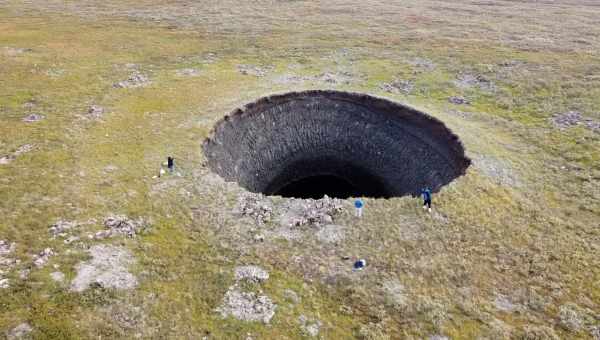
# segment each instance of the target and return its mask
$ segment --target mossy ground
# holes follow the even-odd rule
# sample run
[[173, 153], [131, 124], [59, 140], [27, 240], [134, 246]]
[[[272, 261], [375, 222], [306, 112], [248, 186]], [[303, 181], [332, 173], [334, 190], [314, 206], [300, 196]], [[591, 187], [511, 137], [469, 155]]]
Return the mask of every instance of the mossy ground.
[[[482, 3], [431, 1], [390, 2], [384, 1], [314, 3], [310, 1], [198, 2], [45, 2], [26, 5], [15, 1], [0, 2], [0, 157], [28, 143], [35, 149], [0, 167], [0, 238], [18, 244], [15, 256], [22, 262], [7, 275], [12, 285], [0, 291], [0, 330], [8, 330], [23, 322], [31, 324], [35, 338], [186, 338], [303, 338], [297, 319], [302, 314], [322, 321], [322, 338], [422, 338], [438, 333], [457, 339], [525, 337], [525, 326], [550, 327], [560, 338], [591, 338], [589, 327], [600, 324], [600, 136], [583, 126], [560, 130], [549, 122], [551, 115], [575, 109], [600, 121], [600, 70], [599, 9], [587, 1], [566, 1], [562, 4], [541, 4], [535, 1]], [[365, 218], [356, 221], [349, 209], [335, 222], [351, 230], [348, 239], [338, 246], [280, 241], [264, 245], [251, 243], [235, 245], [227, 231], [254, 227], [230, 214], [242, 189], [196, 181], [207, 172], [200, 146], [217, 120], [238, 106], [269, 94], [313, 88], [332, 88], [379, 95], [415, 106], [443, 120], [462, 140], [469, 156], [477, 160], [467, 173], [434, 197], [434, 215], [423, 213], [416, 199], [366, 200]], [[152, 218], [152, 231], [137, 238], [110, 240], [132, 250], [139, 261], [134, 271], [140, 278], [140, 287], [130, 292], [93, 289], [79, 295], [52, 281], [48, 275], [58, 267], [70, 281], [85, 252], [52, 238], [47, 228], [58, 219], [84, 221], [115, 213]], [[272, 276], [261, 288], [279, 307], [270, 325], [223, 319], [215, 311], [232, 280], [234, 265], [261, 264]], [[592, 321], [575, 333], [560, 325], [559, 306], [575, 302]], [[345, 266], [339, 255], [366, 257], [370, 265], [362, 274], [330, 280], [332, 266]], [[143, 307], [143, 320], [128, 328], [119, 323], [104, 308], [122, 305]], [[45, 269], [33, 269], [27, 280], [18, 279], [18, 270], [29, 266], [32, 256], [48, 246], [58, 253]], [[480, 74], [494, 83], [494, 90], [457, 87], [455, 81], [460, 73]], [[385, 280], [400, 281], [406, 290], [407, 305], [394, 304], [381, 288]], [[174, 155], [183, 177], [152, 179], [167, 155]], [[120, 89], [112, 87], [136, 71], [146, 74], [152, 82], [142, 88]], [[415, 90], [408, 94], [385, 93], [379, 85], [398, 79], [413, 81]], [[508, 295], [525, 309], [517, 313], [500, 312], [493, 304], [496, 294]], [[351, 82], [324, 82], [317, 76], [326, 73], [351, 73]], [[242, 64], [268, 68], [264, 77], [240, 74], [237, 67]], [[84, 118], [91, 104], [105, 107], [101, 120]], [[500, 171], [497, 176], [478, 165], [478, 157], [488, 157]], [[472, 105], [458, 107], [447, 102], [452, 95], [466, 96]], [[25, 123], [21, 119], [31, 111], [46, 116], [41, 122]], [[176, 73], [183, 68], [196, 68], [200, 75], [187, 78]], [[290, 303], [284, 295], [287, 288], [300, 295], [300, 303]], [[291, 75], [306, 78], [298, 82], [277, 82], [278, 76]], [[314, 266], [308, 272], [296, 259]], [[427, 68], [414, 60], [428, 61]]]

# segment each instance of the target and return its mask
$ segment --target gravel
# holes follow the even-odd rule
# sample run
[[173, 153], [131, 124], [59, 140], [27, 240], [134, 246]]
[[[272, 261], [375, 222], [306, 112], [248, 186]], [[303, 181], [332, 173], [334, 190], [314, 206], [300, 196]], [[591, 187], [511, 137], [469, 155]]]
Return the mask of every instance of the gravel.
[[260, 295], [253, 292], [244, 292], [234, 285], [226, 293], [222, 304], [216, 309], [224, 318], [230, 316], [242, 321], [257, 322], [261, 322], [268, 324], [274, 315], [277, 307], [267, 295]]

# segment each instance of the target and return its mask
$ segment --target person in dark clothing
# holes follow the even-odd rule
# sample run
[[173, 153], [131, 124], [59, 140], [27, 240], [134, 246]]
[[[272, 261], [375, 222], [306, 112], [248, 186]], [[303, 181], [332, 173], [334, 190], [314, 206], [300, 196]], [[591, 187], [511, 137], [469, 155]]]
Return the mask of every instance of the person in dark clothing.
[[169, 156], [167, 160], [167, 166], [170, 173], [172, 173], [174, 169], [174, 158]]
[[431, 212], [431, 207], [432, 197], [431, 190], [428, 188], [423, 188], [421, 192], [424, 201], [423, 205], [423, 209], [428, 209], [429, 212]]

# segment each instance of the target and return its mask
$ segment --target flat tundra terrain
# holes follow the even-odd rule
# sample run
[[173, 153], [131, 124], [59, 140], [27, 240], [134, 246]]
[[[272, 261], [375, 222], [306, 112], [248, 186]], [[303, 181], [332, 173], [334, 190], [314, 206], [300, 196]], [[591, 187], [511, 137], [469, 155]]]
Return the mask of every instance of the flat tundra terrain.
[[[470, 339], [600, 339], [600, 3], [595, 0], [329, 0], [171, 0], [159, 1], [141, 0], [0, 0], [0, 338], [15, 339]], [[252, 193], [212, 172], [202, 146], [214, 127], [227, 114], [262, 97], [306, 90], [330, 90], [363, 93], [408, 105], [437, 118], [459, 137], [471, 162], [465, 173], [433, 195], [433, 212], [423, 210], [418, 197], [364, 198], [363, 217], [354, 217], [354, 199], [298, 199]], [[175, 171], [165, 173], [167, 156], [175, 157]], [[352, 270], [358, 259], [367, 260], [363, 270]]]

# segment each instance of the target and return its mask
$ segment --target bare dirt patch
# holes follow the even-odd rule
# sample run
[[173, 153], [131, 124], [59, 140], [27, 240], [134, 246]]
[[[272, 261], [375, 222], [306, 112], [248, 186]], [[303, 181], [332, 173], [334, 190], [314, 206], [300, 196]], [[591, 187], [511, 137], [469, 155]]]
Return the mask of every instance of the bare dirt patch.
[[77, 292], [81, 292], [87, 289], [93, 284], [97, 284], [104, 288], [125, 289], [132, 289], [136, 287], [138, 283], [137, 278], [128, 271], [129, 266], [133, 265], [136, 261], [132, 254], [124, 248], [108, 245], [95, 245], [88, 250], [92, 258], [88, 261], [79, 263], [76, 268], [77, 274], [71, 284], [71, 290]]

